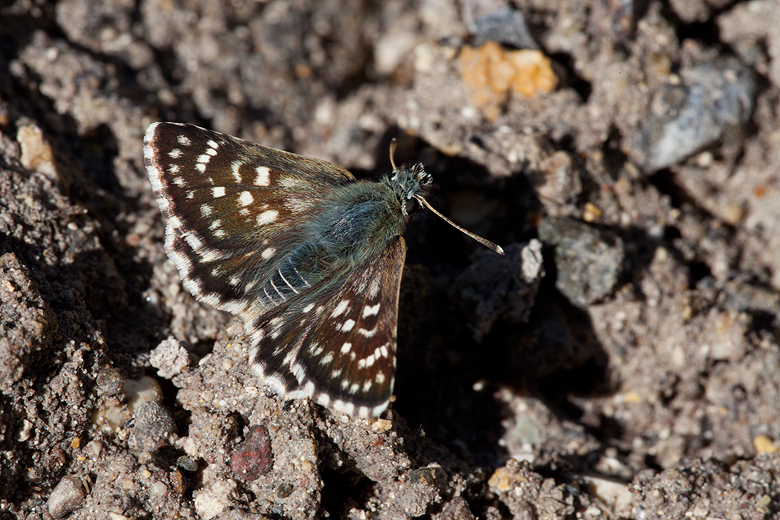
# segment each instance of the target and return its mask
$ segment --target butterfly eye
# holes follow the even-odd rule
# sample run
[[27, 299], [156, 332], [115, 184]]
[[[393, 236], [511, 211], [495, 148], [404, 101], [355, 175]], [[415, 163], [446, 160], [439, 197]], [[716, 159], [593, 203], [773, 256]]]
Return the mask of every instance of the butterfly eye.
[[403, 211], [405, 215], [410, 215], [416, 212], [420, 207], [419, 203], [416, 199], [413, 194], [410, 194], [407, 199], [404, 203]]

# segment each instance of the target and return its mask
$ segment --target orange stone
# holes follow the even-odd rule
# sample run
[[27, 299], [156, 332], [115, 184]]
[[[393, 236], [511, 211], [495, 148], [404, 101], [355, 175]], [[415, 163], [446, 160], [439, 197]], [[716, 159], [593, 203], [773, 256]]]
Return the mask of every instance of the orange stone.
[[537, 50], [506, 50], [495, 42], [488, 42], [478, 48], [466, 46], [460, 51], [459, 62], [462, 78], [472, 91], [472, 98], [476, 104], [482, 108], [486, 117], [491, 121], [500, 115], [501, 106], [507, 102], [510, 91], [532, 100], [539, 95], [552, 91], [557, 85], [557, 78], [553, 72], [549, 58]]

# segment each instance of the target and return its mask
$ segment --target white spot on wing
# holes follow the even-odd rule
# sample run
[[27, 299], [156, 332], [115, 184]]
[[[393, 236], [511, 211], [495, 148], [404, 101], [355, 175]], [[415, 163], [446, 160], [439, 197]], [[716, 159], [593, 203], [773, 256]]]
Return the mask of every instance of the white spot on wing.
[[240, 167], [244, 164], [241, 160], [236, 160], [231, 163], [231, 170], [234, 178], [236, 182], [240, 184], [242, 181], [240, 174]]
[[250, 205], [253, 201], [253, 197], [249, 191], [245, 191], [240, 194], [239, 200], [242, 205], [242, 206], [246, 206]]
[[351, 319], [347, 319], [344, 323], [341, 328], [342, 332], [348, 332], [352, 330], [356, 322]]
[[350, 350], [352, 346], [352, 344], [348, 342], [344, 343], [341, 349], [341, 353], [343, 354], [347, 354]]
[[276, 248], [270, 247], [261, 252], [261, 256], [263, 259], [267, 259], [271, 258], [275, 255], [276, 251]]
[[221, 186], [217, 186], [212, 188], [212, 196], [215, 198], [221, 198], [221, 197], [225, 196], [226, 192], [225, 188]]
[[362, 317], [363, 318], [376, 315], [378, 314], [380, 307], [380, 303], [375, 304], [377, 305], [371, 306], [365, 306], [363, 310]]
[[196, 280], [190, 279], [184, 279], [182, 284], [187, 291], [194, 295], [198, 295], [202, 294], [200, 282]]
[[277, 394], [284, 395], [286, 391], [286, 387], [282, 381], [279, 377], [273, 374], [264, 374], [257, 364], [253, 368], [260, 372], [263, 377], [263, 382], [273, 388]]
[[177, 216], [173, 215], [169, 217], [169, 221], [168, 222], [170, 227], [177, 229], [178, 229], [182, 228], [183, 224]]
[[201, 248], [203, 244], [201, 240], [196, 236], [192, 234], [188, 234], [184, 237], [186, 241], [194, 250], [197, 250]]
[[310, 201], [295, 197], [288, 197], [284, 202], [284, 207], [292, 213], [297, 213], [302, 212], [312, 207], [313, 203]]
[[369, 338], [375, 336], [378, 330], [378, 325], [371, 330], [367, 330], [363, 328], [358, 328], [358, 333], [359, 333], [365, 337]]
[[295, 363], [291, 368], [291, 370], [296, 378], [299, 382], [303, 380], [305, 372], [304, 368], [303, 367], [300, 363]]
[[258, 225], [264, 225], [275, 221], [278, 216], [278, 211], [274, 210], [267, 210], [257, 216], [257, 221]]
[[369, 298], [372, 299], [376, 297], [379, 291], [380, 285], [380, 276], [377, 276], [372, 282], [369, 288], [368, 293]]
[[183, 154], [181, 150], [179, 149], [174, 149], [168, 152], [169, 157], [176, 159], [181, 157]]
[[332, 317], [337, 317], [344, 312], [347, 308], [350, 302], [348, 302], [350, 301], [345, 299], [340, 302], [339, 303], [334, 310], [331, 316]]
[[178, 143], [184, 146], [191, 146], [191, 141], [187, 136], [183, 135], [178, 135], [177, 138]]
[[256, 168], [257, 176], [254, 182], [255, 185], [260, 186], [270, 186], [270, 169], [264, 166], [260, 166]]
[[204, 217], [209, 217], [213, 212], [213, 207], [207, 204], [202, 204], [200, 208], [201, 215]]
[[224, 252], [218, 250], [212, 249], [206, 249], [201, 251], [197, 251], [203, 262], [211, 262], [211, 261], [224, 259], [226, 255]]
[[296, 186], [300, 184], [300, 180], [292, 177], [280, 177], [279, 184], [283, 187], [288, 189], [292, 189], [296, 187]]

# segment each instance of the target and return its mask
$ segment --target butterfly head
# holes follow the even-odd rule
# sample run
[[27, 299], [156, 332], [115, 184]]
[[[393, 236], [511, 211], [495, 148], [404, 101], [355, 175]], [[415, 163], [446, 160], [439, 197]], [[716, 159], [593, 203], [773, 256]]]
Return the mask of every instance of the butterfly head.
[[401, 211], [406, 218], [417, 210], [420, 206], [424, 206], [436, 215], [460, 231], [492, 250], [503, 255], [504, 251], [500, 246], [465, 229], [453, 222], [430, 205], [426, 199], [432, 187], [432, 179], [430, 174], [426, 173], [422, 164], [418, 163], [408, 169], [404, 164], [400, 168], [396, 168], [393, 157], [397, 142], [393, 139], [390, 150], [390, 158], [393, 169], [393, 175], [390, 180], [393, 187], [401, 200]]
[[394, 169], [393, 175], [390, 179], [394, 188], [401, 199], [401, 210], [404, 215], [408, 216], [415, 212], [419, 207], [419, 197], [425, 198], [429, 193], [432, 186], [432, 179], [431, 175], [427, 173], [421, 163], [417, 163], [410, 168], [403, 165], [401, 167]]

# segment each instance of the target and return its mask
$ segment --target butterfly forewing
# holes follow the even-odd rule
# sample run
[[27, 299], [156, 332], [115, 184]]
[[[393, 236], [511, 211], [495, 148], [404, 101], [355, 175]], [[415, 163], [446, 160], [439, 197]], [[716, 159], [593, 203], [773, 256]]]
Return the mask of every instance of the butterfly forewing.
[[248, 325], [256, 340], [251, 361], [256, 370], [281, 393], [296, 397], [306, 396], [337, 411], [363, 417], [376, 416], [386, 408], [390, 398], [394, 381], [398, 298], [406, 249], [402, 237], [395, 237], [381, 255], [355, 267], [344, 279], [324, 280], [316, 293], [322, 297], [315, 299], [300, 298], [279, 307], [269, 314], [264, 321]]
[[251, 306], [259, 313], [273, 306], [273, 299], [265, 298], [261, 289], [277, 263], [299, 243], [300, 224], [314, 217], [319, 210], [319, 203], [332, 189], [354, 180], [349, 172], [333, 164], [272, 149], [196, 126], [171, 123], [157, 123], [150, 126], [145, 136], [145, 158], [151, 181], [162, 210], [167, 218], [166, 245], [180, 272], [186, 288], [198, 298], [218, 308], [239, 314]]

